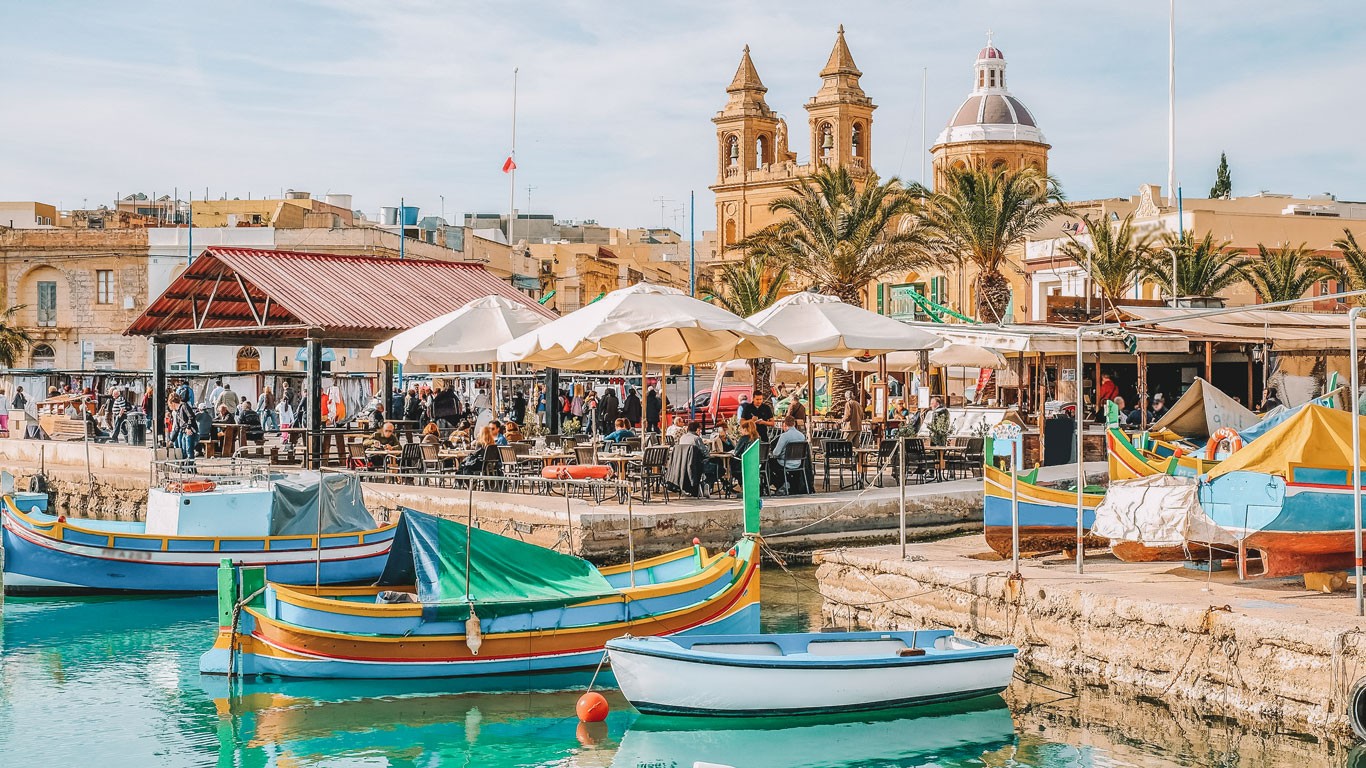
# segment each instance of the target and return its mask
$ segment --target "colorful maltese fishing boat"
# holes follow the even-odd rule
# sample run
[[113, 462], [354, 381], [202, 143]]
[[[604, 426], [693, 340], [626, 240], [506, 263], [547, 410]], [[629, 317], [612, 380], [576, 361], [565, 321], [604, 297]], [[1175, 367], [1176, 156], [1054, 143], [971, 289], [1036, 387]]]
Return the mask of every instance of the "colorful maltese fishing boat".
[[605, 642], [620, 635], [668, 635], [692, 631], [719, 634], [758, 632], [759, 612], [759, 560], [757, 540], [747, 536], [724, 553], [710, 554], [699, 545], [628, 566], [600, 569], [580, 558], [405, 508], [386, 565], [375, 586], [343, 588], [289, 586], [264, 580], [258, 570], [224, 566], [219, 595], [219, 632], [214, 646], [201, 659], [202, 673], [325, 678], [397, 678], [470, 677], [592, 670], [603, 661]]
[[349, 584], [372, 582], [382, 571], [397, 525], [377, 525], [361, 500], [359, 483], [352, 477], [329, 474], [323, 504], [319, 503], [320, 476], [311, 472], [281, 478], [264, 473], [239, 471], [207, 478], [175, 480], [150, 489], [146, 522], [99, 520], [51, 515], [46, 510], [46, 501], [31, 494], [3, 494], [4, 594], [209, 593], [216, 591], [218, 565], [225, 558], [246, 566], [265, 568], [269, 578], [302, 583]]
[[[1077, 493], [1072, 490], [1050, 488], [1037, 483], [1037, 470], [1018, 474], [1017, 482], [1019, 498], [1018, 507], [1021, 552], [1028, 553], [1044, 552], [1075, 548], [1077, 537]], [[1004, 557], [1010, 557], [1012, 548], [1012, 482], [1010, 474], [989, 464], [984, 467], [984, 532], [987, 543], [992, 550]], [[1094, 523], [1096, 508], [1103, 500], [1103, 489], [1087, 487], [1083, 492], [1083, 517], [1084, 547], [1101, 549], [1107, 546], [1107, 541], [1087, 534]]]
[[[1298, 409], [1289, 417], [1200, 477], [1199, 502], [1211, 521], [1234, 536], [1242, 552], [1253, 549], [1261, 555], [1261, 577], [1289, 576], [1314, 571], [1342, 570], [1352, 565], [1354, 553], [1354, 517], [1351, 434], [1353, 415], [1312, 403]], [[1239, 558], [1241, 575], [1246, 576], [1246, 555]]]

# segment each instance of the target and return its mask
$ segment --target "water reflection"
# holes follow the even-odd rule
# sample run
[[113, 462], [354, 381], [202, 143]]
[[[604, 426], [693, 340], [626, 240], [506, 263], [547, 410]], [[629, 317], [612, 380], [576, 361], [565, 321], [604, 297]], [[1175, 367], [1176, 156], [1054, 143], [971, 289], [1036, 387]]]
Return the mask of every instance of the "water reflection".
[[981, 765], [982, 757], [1013, 743], [1014, 729], [1010, 713], [1003, 700], [995, 696], [970, 702], [845, 719], [784, 718], [755, 720], [643, 717], [636, 720], [622, 738], [612, 768], [651, 768], [692, 765], [696, 761], [749, 768], [802, 768], [824, 766], [915, 765]]

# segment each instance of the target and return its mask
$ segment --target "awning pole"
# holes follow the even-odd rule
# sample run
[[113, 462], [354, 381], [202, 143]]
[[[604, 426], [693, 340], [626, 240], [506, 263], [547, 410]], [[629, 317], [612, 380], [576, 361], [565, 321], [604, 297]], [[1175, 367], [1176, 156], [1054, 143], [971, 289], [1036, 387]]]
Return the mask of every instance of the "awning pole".
[[1348, 316], [1349, 336], [1349, 350], [1351, 404], [1350, 408], [1352, 428], [1354, 537], [1355, 586], [1358, 616], [1366, 615], [1366, 600], [1363, 593], [1363, 543], [1361, 463], [1359, 400], [1360, 394], [1357, 322], [1363, 308], [1358, 306], [1351, 309]]
[[1076, 335], [1075, 363], [1077, 371], [1076, 404], [1075, 416], [1076, 432], [1076, 568], [1078, 574], [1084, 573], [1083, 530], [1085, 473], [1084, 466], [1084, 391], [1082, 379], [1083, 360], [1082, 343], [1085, 326], [1078, 326]]

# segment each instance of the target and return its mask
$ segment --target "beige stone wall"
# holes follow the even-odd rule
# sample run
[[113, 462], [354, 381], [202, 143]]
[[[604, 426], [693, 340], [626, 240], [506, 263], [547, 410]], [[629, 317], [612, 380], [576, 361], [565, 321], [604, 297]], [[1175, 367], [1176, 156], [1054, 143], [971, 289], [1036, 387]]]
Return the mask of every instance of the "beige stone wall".
[[[23, 305], [18, 317], [20, 326], [32, 335], [35, 342], [50, 345], [55, 353], [53, 368], [78, 369], [82, 367], [81, 342], [92, 342], [94, 352], [113, 352], [113, 368], [124, 370], [148, 367], [146, 339], [122, 336], [123, 329], [147, 306], [148, 252], [146, 230], [53, 230], [17, 230], [0, 232], [0, 257], [5, 303]], [[38, 327], [37, 282], [50, 281], [57, 283], [56, 326]], [[98, 272], [108, 271], [110, 279], [108, 303], [98, 303]], [[27, 354], [15, 367], [30, 368], [32, 358]], [[94, 368], [93, 357], [85, 360], [85, 367]]]
[[966, 167], [978, 163], [988, 167], [1003, 166], [1015, 170], [1031, 166], [1046, 174], [1048, 170], [1048, 145], [1033, 142], [993, 141], [975, 141], [936, 145], [931, 150], [934, 172], [934, 187], [938, 189], [943, 187], [945, 169], [954, 166]]

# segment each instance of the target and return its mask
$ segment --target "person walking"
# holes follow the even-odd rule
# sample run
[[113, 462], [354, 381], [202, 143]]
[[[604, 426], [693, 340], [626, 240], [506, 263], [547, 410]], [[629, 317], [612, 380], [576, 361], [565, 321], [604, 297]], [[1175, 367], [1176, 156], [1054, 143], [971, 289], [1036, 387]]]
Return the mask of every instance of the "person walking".
[[655, 388], [651, 388], [647, 393], [645, 408], [645, 414], [647, 425], [644, 430], [646, 433], [656, 433], [660, 432], [661, 425], [662, 403], [661, 399]]
[[277, 401], [271, 388], [267, 385], [262, 391], [257, 400], [255, 410], [259, 414], [262, 430], [274, 430], [279, 428], [279, 422], [277, 412]]
[[598, 430], [603, 434], [611, 431], [616, 419], [620, 417], [620, 401], [618, 400], [615, 386], [609, 386], [600, 398], [598, 410], [599, 414]]
[[131, 409], [131, 396], [126, 390], [120, 388], [114, 390], [110, 407], [111, 429], [112, 436], [110, 441], [116, 443], [120, 441], [127, 419], [127, 415]]
[[9, 414], [12, 404], [4, 389], [0, 387], [0, 432], [8, 433], [9, 427]]

